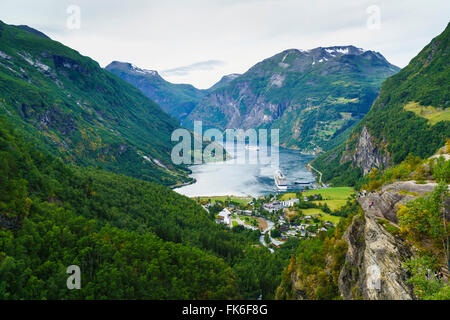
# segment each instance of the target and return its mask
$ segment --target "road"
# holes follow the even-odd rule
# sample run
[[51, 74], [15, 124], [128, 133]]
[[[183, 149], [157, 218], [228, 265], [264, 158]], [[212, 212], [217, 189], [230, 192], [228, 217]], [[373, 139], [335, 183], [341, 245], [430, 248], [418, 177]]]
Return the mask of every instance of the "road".
[[[269, 232], [274, 228], [275, 224], [273, 222], [263, 218], [260, 219], [262, 219], [268, 224], [267, 228], [261, 232], [260, 241], [260, 243], [267, 247], [273, 254], [274, 250], [272, 248], [268, 247], [268, 246], [264, 240], [264, 237], [265, 233]], [[282, 242], [272, 238], [269, 233], [269, 236], [271, 243], [277, 246], [278, 246], [284, 243]]]
[[322, 185], [322, 173], [318, 170], [312, 166], [308, 163], [306, 166], [317, 172], [319, 175], [319, 184]]

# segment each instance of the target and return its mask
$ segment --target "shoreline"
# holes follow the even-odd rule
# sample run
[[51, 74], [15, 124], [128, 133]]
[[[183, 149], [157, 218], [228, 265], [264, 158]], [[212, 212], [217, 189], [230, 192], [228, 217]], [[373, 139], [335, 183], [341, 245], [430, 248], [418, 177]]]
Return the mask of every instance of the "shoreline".
[[196, 183], [198, 181], [194, 178], [191, 179], [193, 179], [192, 181], [179, 184], [173, 186], [169, 186], [169, 189], [174, 190], [178, 188], [179, 188], [191, 185]]

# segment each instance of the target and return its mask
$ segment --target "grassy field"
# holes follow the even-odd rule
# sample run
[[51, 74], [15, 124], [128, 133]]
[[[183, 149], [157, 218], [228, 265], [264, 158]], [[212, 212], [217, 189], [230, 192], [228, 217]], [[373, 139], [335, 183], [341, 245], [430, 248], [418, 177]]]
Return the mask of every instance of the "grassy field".
[[309, 215], [313, 216], [320, 215], [318, 218], [322, 221], [328, 221], [336, 225], [339, 221], [340, 221], [341, 217], [335, 216], [330, 215], [323, 212], [322, 210], [314, 208], [310, 208], [312, 209], [303, 209], [302, 211], [304, 215]]
[[[308, 196], [316, 194], [321, 194], [324, 200], [346, 200], [351, 194], [355, 193], [355, 190], [351, 187], [335, 187], [333, 188], [329, 188], [314, 190], [307, 190], [303, 192], [303, 196]], [[286, 193], [282, 196], [281, 200], [288, 200], [296, 197], [296, 193]]]
[[200, 199], [201, 202], [206, 201], [208, 201], [208, 199], [211, 199], [211, 202], [214, 203], [217, 201], [222, 201], [231, 200], [238, 203], [243, 204], [248, 204], [252, 199], [251, 197], [247, 197], [227, 196], [211, 196], [207, 197], [203, 196], [204, 197], [192, 197], [192, 199], [196, 200]]
[[[316, 190], [308, 190], [302, 193], [304, 196], [308, 196], [321, 193], [323, 200], [319, 201], [312, 201], [317, 204], [322, 204], [326, 203], [332, 211], [340, 208], [346, 204], [347, 198], [351, 195], [355, 193], [354, 189], [350, 187], [337, 187], [333, 188], [329, 188]], [[303, 209], [302, 212], [306, 215], [320, 215], [319, 219], [322, 221], [328, 221], [337, 224], [342, 217], [333, 216], [325, 213], [320, 209], [316, 208], [312, 208], [310, 209]], [[296, 197], [295, 193], [284, 193], [281, 199], [284, 200], [288, 200]]]
[[326, 203], [331, 210], [335, 210], [340, 208], [344, 206], [346, 204], [347, 200], [324, 200], [320, 201], [312, 201], [317, 204], [322, 204]]
[[404, 110], [413, 112], [419, 116], [427, 119], [431, 125], [433, 125], [441, 121], [450, 121], [450, 109], [443, 109], [437, 108], [430, 106], [423, 106], [416, 102], [410, 102], [404, 106]]

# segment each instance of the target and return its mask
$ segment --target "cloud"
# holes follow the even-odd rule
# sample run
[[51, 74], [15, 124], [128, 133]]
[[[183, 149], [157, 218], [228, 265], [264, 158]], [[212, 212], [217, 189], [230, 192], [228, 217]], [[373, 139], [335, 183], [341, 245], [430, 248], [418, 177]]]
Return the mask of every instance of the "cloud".
[[219, 60], [206, 60], [208, 61], [204, 61], [195, 63], [189, 65], [161, 71], [162, 76], [184, 76], [188, 75], [192, 72], [202, 70], [213, 70], [218, 67], [226, 65], [226, 62]]
[[[450, 1], [436, 0], [343, 0], [339, 1], [325, 0], [308, 1], [302, 0], [137, 0], [130, 1], [112, 0], [58, 0], [0, 0], [1, 21], [12, 24], [25, 24], [45, 33], [53, 39], [62, 43], [99, 62], [102, 67], [114, 60], [131, 62], [144, 69], [157, 70], [168, 81], [176, 83], [190, 83], [199, 88], [209, 88], [226, 74], [244, 73], [255, 64], [288, 48], [307, 49], [338, 45], [352, 45], [382, 53], [388, 61], [403, 68], [415, 55], [447, 26], [450, 9]], [[81, 8], [81, 29], [67, 29], [67, 8], [72, 2]], [[366, 10], [373, 5], [379, 5], [381, 28], [372, 30], [366, 26], [372, 15]]]

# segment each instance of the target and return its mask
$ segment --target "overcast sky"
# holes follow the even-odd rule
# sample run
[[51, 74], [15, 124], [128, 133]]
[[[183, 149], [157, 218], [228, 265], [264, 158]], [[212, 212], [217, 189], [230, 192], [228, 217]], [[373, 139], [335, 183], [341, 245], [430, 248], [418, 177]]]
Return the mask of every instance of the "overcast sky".
[[[10, 24], [25, 24], [40, 30], [52, 38], [98, 61], [103, 67], [114, 60], [131, 62], [142, 68], [156, 70], [167, 80], [176, 83], [190, 83], [200, 88], [208, 88], [226, 74], [244, 72], [256, 63], [288, 48], [309, 49], [320, 46], [351, 45], [380, 52], [393, 64], [403, 68], [434, 37], [443, 31], [450, 19], [450, 0], [343, 0], [339, 1], [263, 0], [80, 0], [61, 0], [0, 0], [0, 20]], [[76, 13], [70, 5], [77, 5], [80, 10], [80, 23], [77, 29]]]

